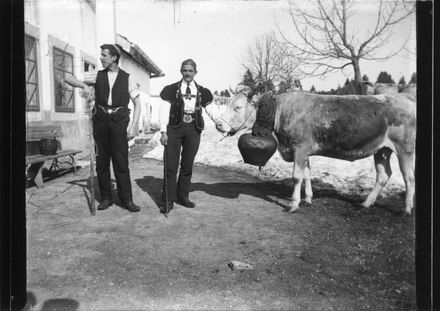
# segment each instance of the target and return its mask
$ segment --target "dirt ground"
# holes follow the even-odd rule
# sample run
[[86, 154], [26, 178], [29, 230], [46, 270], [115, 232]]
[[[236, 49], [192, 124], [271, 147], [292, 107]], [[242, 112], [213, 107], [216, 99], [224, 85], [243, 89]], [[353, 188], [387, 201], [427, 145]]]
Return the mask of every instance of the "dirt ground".
[[[129, 213], [117, 204], [91, 217], [89, 207], [89, 166], [82, 167], [75, 173], [70, 171], [45, 181], [45, 188], [28, 187], [26, 191], [27, 201], [27, 278], [28, 310], [286, 310], [415, 310], [414, 217], [402, 217], [398, 212], [403, 205], [402, 193], [396, 193], [384, 203], [369, 209], [360, 208], [356, 203], [362, 199], [355, 194], [348, 196], [337, 191], [333, 185], [313, 179], [314, 196], [313, 205], [303, 204], [297, 213], [287, 214], [282, 211], [289, 203], [292, 190], [289, 179], [279, 182], [268, 182], [234, 169], [195, 165], [190, 198], [198, 205], [192, 210], [178, 205], [167, 218], [160, 214], [157, 204], [160, 200], [163, 168], [161, 161], [141, 157], [150, 147], [147, 143], [132, 147], [130, 163], [134, 201], [142, 207], [140, 213]], [[253, 265], [250, 270], [233, 270], [227, 265], [232, 260]]]

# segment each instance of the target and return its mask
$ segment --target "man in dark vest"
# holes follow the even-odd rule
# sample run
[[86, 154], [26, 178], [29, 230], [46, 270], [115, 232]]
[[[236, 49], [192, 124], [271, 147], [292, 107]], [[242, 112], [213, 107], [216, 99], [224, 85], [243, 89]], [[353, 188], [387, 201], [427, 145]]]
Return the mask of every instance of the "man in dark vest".
[[[86, 96], [90, 101], [92, 92], [89, 85], [95, 85], [95, 101], [93, 122], [94, 136], [97, 146], [96, 170], [100, 192], [102, 200], [97, 210], [105, 210], [113, 204], [113, 199], [111, 185], [110, 160], [112, 161], [114, 174], [116, 181], [119, 198], [123, 207], [131, 212], [137, 212], [141, 209], [133, 202], [128, 157], [128, 137], [136, 136], [140, 112], [139, 91], [129, 75], [118, 66], [120, 53], [115, 45], [105, 43], [101, 48], [100, 60], [104, 69], [97, 72], [86, 72], [83, 77], [78, 74], [78, 78], [71, 76], [65, 78], [65, 82], [75, 87], [82, 87]], [[127, 134], [127, 129], [130, 119], [130, 110], [128, 106], [131, 97], [134, 103], [133, 121]]]
[[[182, 62], [181, 68], [182, 80], [167, 86], [161, 91], [160, 96], [163, 101], [160, 112], [161, 134], [160, 143], [165, 146], [167, 156], [165, 160], [167, 169], [166, 173], [167, 183], [168, 205], [167, 211], [170, 211], [174, 206], [174, 202], [188, 208], [194, 208], [196, 204], [189, 200], [189, 191], [192, 174], [194, 160], [199, 147], [201, 133], [204, 128], [204, 121], [202, 115], [202, 107], [213, 120], [217, 110], [212, 105], [208, 105], [213, 101], [213, 96], [209, 89], [203, 87], [194, 81], [194, 77], [197, 73], [197, 68], [196, 64], [191, 58]], [[162, 200], [165, 202], [165, 181]], [[180, 170], [178, 180], [177, 173], [180, 163]]]

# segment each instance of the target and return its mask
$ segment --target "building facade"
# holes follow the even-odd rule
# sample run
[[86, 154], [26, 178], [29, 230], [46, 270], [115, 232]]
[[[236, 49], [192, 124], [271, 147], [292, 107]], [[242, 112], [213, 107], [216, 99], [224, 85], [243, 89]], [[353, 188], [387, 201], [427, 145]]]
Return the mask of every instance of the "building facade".
[[[59, 138], [63, 149], [78, 149], [83, 150], [82, 157], [87, 156], [89, 147], [88, 132], [88, 116], [85, 110], [85, 100], [81, 97], [79, 89], [74, 89], [61, 81], [67, 75], [76, 75], [87, 70], [99, 70], [101, 65], [99, 59], [100, 45], [104, 43], [117, 43], [122, 49], [120, 67], [131, 74], [144, 94], [144, 105], [148, 104], [150, 86], [149, 82], [151, 78], [163, 76], [162, 72], [140, 48], [121, 35], [113, 36], [118, 42], [101, 41], [100, 37], [107, 38], [107, 34], [100, 34], [97, 27], [96, 16], [99, 9], [95, 0], [81, 0], [77, 1], [63, 0], [58, 1], [46, 0], [31, 0], [25, 2], [25, 51], [26, 73], [26, 126], [45, 125], [60, 125], [64, 136]], [[148, 112], [147, 108], [143, 106], [143, 111]], [[113, 32], [112, 27], [106, 31]]]

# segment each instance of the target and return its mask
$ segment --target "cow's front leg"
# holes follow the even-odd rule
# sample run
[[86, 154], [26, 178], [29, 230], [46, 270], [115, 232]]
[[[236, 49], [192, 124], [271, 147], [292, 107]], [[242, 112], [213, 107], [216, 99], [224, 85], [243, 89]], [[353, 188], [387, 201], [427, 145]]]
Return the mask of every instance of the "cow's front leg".
[[295, 158], [293, 169], [293, 180], [294, 188], [292, 196], [292, 200], [288, 207], [284, 210], [287, 212], [294, 212], [298, 210], [301, 199], [300, 194], [301, 196], [301, 188], [302, 182], [304, 178], [305, 163], [305, 159], [303, 158]]

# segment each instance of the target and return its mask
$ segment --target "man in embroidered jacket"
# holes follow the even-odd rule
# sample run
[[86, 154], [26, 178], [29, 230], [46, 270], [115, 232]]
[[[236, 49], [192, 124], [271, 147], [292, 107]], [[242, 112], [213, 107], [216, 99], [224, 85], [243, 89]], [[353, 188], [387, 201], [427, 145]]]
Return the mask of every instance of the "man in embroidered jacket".
[[[199, 147], [201, 133], [204, 128], [204, 122], [202, 114], [202, 108], [204, 108], [210, 118], [214, 120], [217, 109], [210, 104], [214, 98], [210, 90], [198, 84], [194, 81], [194, 77], [197, 73], [197, 68], [196, 64], [192, 59], [184, 60], [181, 66], [182, 79], [175, 83], [167, 86], [161, 91], [160, 96], [163, 101], [160, 113], [160, 129], [161, 135], [160, 142], [165, 146], [167, 155], [165, 160], [167, 169], [166, 173], [167, 181], [168, 205], [168, 211], [174, 207], [174, 202], [189, 208], [195, 207], [195, 204], [189, 200], [190, 185], [192, 174], [194, 160]], [[165, 202], [165, 181], [162, 200]], [[177, 179], [177, 172], [180, 164], [179, 176]]]

